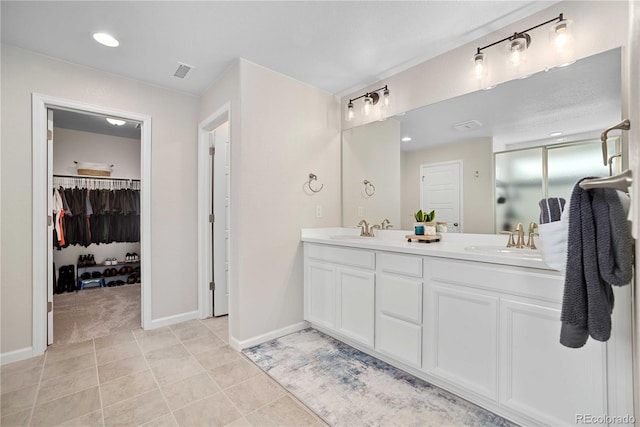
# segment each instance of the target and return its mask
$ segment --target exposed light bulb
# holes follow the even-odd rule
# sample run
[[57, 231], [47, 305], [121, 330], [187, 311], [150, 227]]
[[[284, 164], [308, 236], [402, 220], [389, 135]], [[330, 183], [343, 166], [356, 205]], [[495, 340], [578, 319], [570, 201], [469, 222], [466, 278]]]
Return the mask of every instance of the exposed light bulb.
[[522, 58], [522, 57], [519, 44], [514, 46], [512, 46], [511, 51], [510, 60], [511, 64], [515, 66], [519, 66], [521, 62]]
[[382, 108], [388, 108], [390, 104], [390, 93], [389, 89], [385, 89], [383, 92], [383, 97]]
[[485, 73], [485, 55], [482, 53], [477, 53], [474, 57], [474, 73], [475, 77], [479, 79], [482, 78]]
[[363, 115], [368, 116], [370, 113], [372, 108], [373, 102], [372, 98], [371, 98], [368, 93], [366, 97], [365, 95], [363, 106]]
[[560, 50], [566, 46], [569, 36], [568, 38], [567, 28], [566, 24], [562, 24], [557, 26], [555, 30], [556, 34], [555, 41], [556, 47]]
[[345, 119], [346, 121], [350, 121], [354, 118], [354, 114], [353, 103], [350, 101], [347, 106]]
[[529, 45], [531, 39], [529, 35], [525, 33], [521, 33], [514, 36], [511, 40], [508, 46], [509, 52], [509, 57], [508, 61], [512, 66], [517, 67], [523, 64], [526, 61], [525, 52]]

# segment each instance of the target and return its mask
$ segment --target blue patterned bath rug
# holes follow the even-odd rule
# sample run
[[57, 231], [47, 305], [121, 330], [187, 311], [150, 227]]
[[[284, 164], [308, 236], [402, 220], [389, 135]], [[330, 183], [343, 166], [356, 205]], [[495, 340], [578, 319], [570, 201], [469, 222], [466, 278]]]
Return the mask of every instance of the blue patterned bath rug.
[[486, 426], [511, 427], [516, 425], [507, 420], [356, 349], [314, 329], [309, 328], [244, 350], [245, 354], [269, 375], [329, 424], [336, 427], [373, 426]]

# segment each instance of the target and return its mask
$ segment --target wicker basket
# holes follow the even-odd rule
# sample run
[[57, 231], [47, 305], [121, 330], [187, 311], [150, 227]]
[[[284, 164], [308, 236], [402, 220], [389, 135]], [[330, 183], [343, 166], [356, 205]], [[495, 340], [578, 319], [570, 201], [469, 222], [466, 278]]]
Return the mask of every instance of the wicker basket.
[[73, 161], [76, 163], [77, 173], [79, 175], [110, 177], [113, 165], [102, 164], [98, 163], [82, 162]]

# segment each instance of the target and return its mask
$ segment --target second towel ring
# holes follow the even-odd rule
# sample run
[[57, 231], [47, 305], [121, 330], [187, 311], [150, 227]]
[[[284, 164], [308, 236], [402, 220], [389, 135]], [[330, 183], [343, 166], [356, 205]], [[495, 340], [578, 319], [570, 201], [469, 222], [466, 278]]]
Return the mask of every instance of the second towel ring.
[[307, 183], [307, 185], [310, 191], [314, 193], [316, 193], [320, 192], [323, 188], [324, 184], [320, 184], [322, 185], [317, 189], [313, 189], [311, 185], [312, 181], [317, 181], [317, 177], [315, 174], [311, 173], [309, 175], [309, 180]]
[[365, 187], [364, 190], [366, 195], [370, 197], [374, 195], [376, 190], [374, 185], [369, 181], [368, 180], [364, 180], [364, 182], [363, 182]]

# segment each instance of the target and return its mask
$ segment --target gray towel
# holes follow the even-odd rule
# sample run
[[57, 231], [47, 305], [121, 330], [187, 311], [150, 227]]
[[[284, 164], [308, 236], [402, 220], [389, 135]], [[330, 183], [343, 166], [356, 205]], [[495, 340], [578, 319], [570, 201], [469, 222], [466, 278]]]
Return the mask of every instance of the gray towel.
[[559, 221], [566, 202], [564, 198], [550, 197], [552, 198], [543, 199], [539, 201], [540, 211], [539, 224], [544, 224], [556, 221]]
[[560, 343], [568, 347], [579, 348], [585, 344], [589, 336], [598, 341], [608, 341], [611, 330], [611, 313], [613, 309], [614, 299], [611, 285], [619, 286], [628, 283], [631, 277], [631, 266], [632, 242], [626, 217], [616, 191], [612, 189], [601, 189], [583, 190], [577, 183], [573, 189], [569, 211], [569, 225], [566, 274], [561, 317], [562, 321]]

